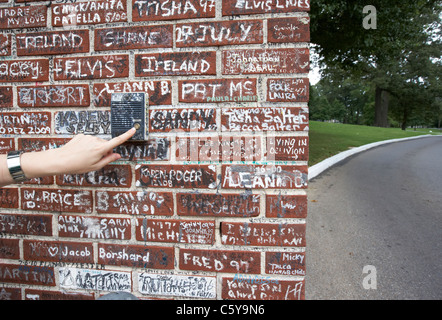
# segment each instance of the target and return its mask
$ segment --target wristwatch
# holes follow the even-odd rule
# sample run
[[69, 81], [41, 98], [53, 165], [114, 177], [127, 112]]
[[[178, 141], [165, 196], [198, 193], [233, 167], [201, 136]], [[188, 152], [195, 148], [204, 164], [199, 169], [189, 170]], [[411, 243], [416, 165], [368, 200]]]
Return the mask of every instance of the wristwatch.
[[28, 180], [22, 170], [20, 162], [20, 157], [23, 152], [24, 151], [12, 151], [8, 153], [7, 158], [7, 165], [10, 173], [12, 177], [16, 183], [22, 182]]

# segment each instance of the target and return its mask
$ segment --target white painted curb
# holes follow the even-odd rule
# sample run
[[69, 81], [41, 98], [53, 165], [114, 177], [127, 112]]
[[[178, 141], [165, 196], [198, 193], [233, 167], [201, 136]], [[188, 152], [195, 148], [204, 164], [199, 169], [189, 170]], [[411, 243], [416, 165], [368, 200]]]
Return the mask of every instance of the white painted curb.
[[398, 142], [426, 137], [439, 137], [436, 135], [423, 135], [421, 136], [411, 137], [381, 141], [373, 143], [350, 149], [351, 150], [344, 151], [336, 155], [326, 159], [321, 162], [314, 165], [309, 168], [309, 172], [308, 177], [309, 180], [313, 179], [326, 170], [332, 166], [345, 159], [353, 155], [367, 150], [378, 146], [390, 143]]

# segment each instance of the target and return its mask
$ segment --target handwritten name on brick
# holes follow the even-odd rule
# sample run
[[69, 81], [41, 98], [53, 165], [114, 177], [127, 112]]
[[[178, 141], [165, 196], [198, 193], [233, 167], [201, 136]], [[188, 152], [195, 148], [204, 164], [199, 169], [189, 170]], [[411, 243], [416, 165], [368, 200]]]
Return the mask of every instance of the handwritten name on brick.
[[131, 224], [130, 219], [120, 218], [106, 218], [86, 216], [60, 215], [58, 217], [58, 232], [60, 237], [78, 238], [87, 239], [109, 239], [130, 240], [131, 236]]
[[229, 15], [247, 15], [254, 14], [277, 13], [284, 13], [298, 11], [310, 11], [310, 0], [225, 0], [222, 7], [224, 16]]
[[110, 111], [59, 111], [55, 113], [55, 133], [60, 134], [77, 134], [81, 133], [86, 134], [110, 134]]
[[298, 224], [282, 223], [278, 224], [262, 223], [257, 223], [221, 222], [221, 240], [223, 244], [230, 245], [241, 245], [264, 246], [300, 247], [305, 247], [306, 241], [305, 235], [306, 231], [306, 224]]
[[164, 109], [156, 108], [154, 109], [150, 109], [149, 116], [149, 132], [157, 133], [174, 131], [175, 129], [183, 131], [213, 131], [217, 130], [216, 117], [217, 110], [213, 108], [171, 108]]
[[222, 187], [227, 188], [265, 189], [303, 189], [307, 188], [308, 172], [308, 166], [273, 165], [222, 165]]
[[232, 278], [222, 278], [222, 299], [247, 300], [305, 300], [305, 280], [299, 281], [273, 280], [266, 277], [262, 279], [253, 279], [253, 277], [248, 277], [243, 280], [240, 276]]
[[89, 53], [89, 30], [73, 30], [71, 31], [61, 31], [47, 32], [49, 31], [34, 33], [20, 33], [16, 35], [17, 49], [17, 56], [40, 55], [50, 55], [72, 53]]
[[196, 52], [178, 52], [168, 53], [146, 54], [135, 54], [135, 77], [158, 76], [168, 76], [191, 75], [216, 75], [216, 52], [212, 51], [206, 52], [202, 51]]
[[141, 81], [104, 83], [94, 83], [93, 88], [93, 100], [95, 105], [99, 107], [110, 107], [111, 103], [111, 94], [115, 92], [146, 92], [149, 96], [149, 105], [171, 105], [172, 85], [170, 80], [159, 80], [157, 81]]
[[51, 117], [52, 117], [50, 112], [5, 112], [0, 114], [0, 134], [14, 134], [18, 135], [25, 134], [49, 134], [51, 131]]
[[89, 86], [85, 84], [80, 84], [78, 85], [61, 85], [39, 86], [24, 86], [18, 87], [17, 92], [18, 100], [17, 102], [20, 107], [88, 107], [90, 104]]
[[110, 164], [97, 171], [94, 171], [82, 174], [64, 174], [56, 177], [56, 181], [58, 185], [65, 186], [78, 186], [101, 187], [110, 187], [129, 188], [131, 185], [132, 177], [132, 173], [130, 165], [114, 165]]
[[161, 187], [178, 188], [208, 188], [212, 189], [216, 188], [216, 166], [208, 165], [139, 165], [136, 168], [136, 186], [141, 187], [146, 187], [157, 188]]
[[267, 100], [273, 102], [309, 102], [309, 80], [306, 78], [293, 78], [291, 79], [268, 79], [267, 82], [268, 91]]
[[129, 73], [129, 59], [128, 55], [109, 55], [105, 56], [92, 56], [80, 58], [79, 57], [61, 58], [56, 58], [54, 61], [54, 80], [76, 80], [99, 79], [106, 79], [128, 77]]
[[180, 24], [176, 26], [176, 41], [177, 47], [198, 46], [215, 46], [228, 45], [251, 44], [263, 43], [263, 25], [262, 20], [248, 20], [244, 21], [221, 21], [213, 22]]
[[173, 200], [172, 193], [165, 192], [143, 191], [96, 191], [96, 209], [98, 213], [126, 214], [139, 215], [141, 214], [146, 215], [156, 215], [173, 216]]
[[171, 1], [167, 0], [132, 0], [133, 8], [133, 21], [169, 20], [200, 18], [211, 18], [215, 17], [215, 4], [216, 0], [205, 0], [201, 1], [197, 0], [175, 0]]
[[257, 91], [257, 79], [201, 79], [199, 80], [181, 80], [178, 82], [179, 92], [179, 101], [189, 103], [205, 103], [240, 102], [253, 102], [258, 100]]
[[91, 25], [107, 23], [127, 22], [127, 6], [126, 1], [120, 0], [106, 0], [104, 1], [91, 1], [74, 3], [56, 4], [51, 4], [52, 16], [52, 25], [56, 27], [64, 26]]
[[222, 108], [221, 121], [221, 129], [225, 132], [244, 132], [267, 131], [305, 131], [309, 129], [308, 108], [288, 107], [277, 107], [264, 105], [261, 107], [230, 107]]
[[309, 73], [309, 62], [310, 60], [309, 49], [303, 48], [294, 48], [288, 49], [284, 48], [282, 49], [248, 49], [226, 50], [222, 52], [222, 61], [223, 73], [224, 75], [247, 74], [279, 74], [302, 73]]
[[32, 60], [4, 60], [0, 62], [0, 82], [40, 82], [49, 80], [49, 59], [34, 59]]
[[47, 23], [47, 9], [46, 5], [40, 5], [36, 6], [17, 7], [3, 8], [0, 9], [0, 29], [28, 28], [46, 27]]
[[245, 273], [260, 274], [260, 269], [261, 258], [259, 252], [236, 251], [214, 250], [180, 249], [179, 264], [180, 269], [185, 270], [234, 273]]
[[21, 188], [21, 197], [22, 209], [27, 210], [51, 211], [66, 212], [91, 213], [93, 200], [91, 191], [83, 190], [52, 189], [51, 189]]
[[272, 19], [268, 20], [268, 34], [269, 42], [275, 43], [294, 42], [310, 42], [310, 17], [292, 17], [294, 18]]
[[134, 267], [154, 269], [174, 269], [174, 249], [171, 247], [162, 247], [135, 245], [100, 244], [98, 245], [98, 264]]
[[136, 228], [136, 238], [138, 241], [163, 242], [197, 244], [213, 244], [215, 240], [215, 222], [207, 220], [178, 220], [150, 219], [144, 218], [146, 219], [138, 219], [138, 224]]
[[28, 214], [24, 215], [8, 214], [0, 214], [0, 233], [13, 234], [17, 234], [29, 236], [52, 236], [52, 217], [48, 215], [34, 215]]
[[269, 274], [289, 275], [296, 276], [305, 276], [306, 267], [305, 266], [305, 252], [266, 252], [265, 262], [266, 270], [265, 272]]
[[149, 48], [159, 48], [172, 47], [173, 36], [172, 31], [172, 25], [167, 26], [143, 26], [137, 27], [133, 26], [129, 27], [98, 29], [95, 30], [95, 44], [94, 48], [96, 51], [115, 50], [140, 49]]
[[28, 266], [8, 264], [0, 264], [0, 282], [5, 283], [9, 283], [33, 285], [52, 286], [56, 286], [54, 272], [54, 267], [48, 267]]
[[68, 242], [58, 241], [48, 241], [24, 240], [23, 246], [24, 258], [25, 260], [48, 261], [57, 262], [61, 261], [65, 262], [84, 263], [93, 263], [94, 259], [93, 255], [94, 251], [93, 247], [91, 243]]
[[203, 193], [177, 193], [177, 213], [181, 216], [200, 216], [223, 217], [249, 217], [258, 216], [260, 212], [260, 195], [244, 194], [233, 194], [219, 193], [215, 194]]
[[306, 218], [307, 214], [307, 196], [303, 195], [266, 195], [266, 217], [275, 218]]

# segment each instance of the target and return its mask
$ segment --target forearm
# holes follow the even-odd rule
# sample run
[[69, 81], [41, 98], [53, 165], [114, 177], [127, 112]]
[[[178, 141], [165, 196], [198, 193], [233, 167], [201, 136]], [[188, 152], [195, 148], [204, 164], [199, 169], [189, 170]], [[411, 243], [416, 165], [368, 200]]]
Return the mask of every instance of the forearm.
[[[20, 158], [20, 162], [22, 170], [28, 179], [43, 177], [62, 173], [59, 161], [57, 162], [58, 156], [56, 150], [45, 150], [47, 151], [31, 152], [27, 152], [22, 154]], [[10, 184], [15, 183], [8, 169], [7, 164], [7, 155], [3, 153], [0, 157], [0, 164], [1, 162], [0, 171], [0, 187]]]

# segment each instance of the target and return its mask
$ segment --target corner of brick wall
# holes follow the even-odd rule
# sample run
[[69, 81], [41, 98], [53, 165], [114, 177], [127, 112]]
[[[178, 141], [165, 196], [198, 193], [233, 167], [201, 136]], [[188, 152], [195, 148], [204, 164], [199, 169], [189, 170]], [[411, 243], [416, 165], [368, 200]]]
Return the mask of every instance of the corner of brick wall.
[[79, 132], [110, 138], [110, 93], [141, 91], [150, 94], [149, 139], [146, 143], [129, 143], [117, 148], [124, 158], [100, 170], [86, 174], [47, 177], [0, 189], [0, 297], [6, 299], [95, 299], [108, 292], [126, 291], [142, 299], [245, 299], [258, 300], [305, 299], [305, 283], [308, 147], [309, 0], [157, 0], [102, 0], [59, 3], [27, 0], [0, 0], [0, 153], [16, 149], [34, 151], [59, 147]]

